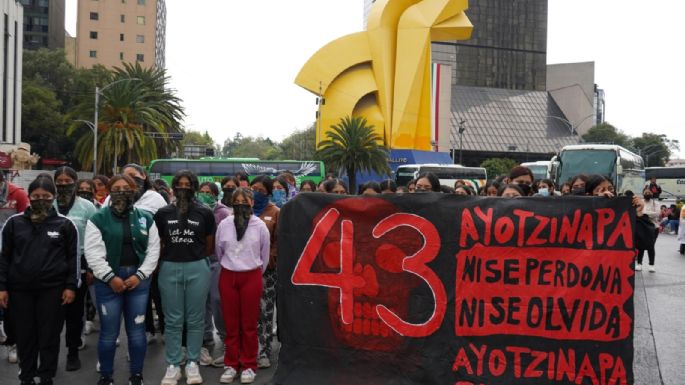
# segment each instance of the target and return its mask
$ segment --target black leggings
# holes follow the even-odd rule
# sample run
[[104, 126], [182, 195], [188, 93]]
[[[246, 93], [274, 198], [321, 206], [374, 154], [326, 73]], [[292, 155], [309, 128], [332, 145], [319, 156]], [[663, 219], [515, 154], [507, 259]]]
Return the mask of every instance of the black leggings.
[[659, 233], [658, 229], [656, 230], [655, 231], [655, 236], [654, 238], [655, 242], [651, 244], [648, 248], [644, 249], [638, 249], [638, 253], [637, 260], [638, 264], [642, 264], [645, 251], [647, 251], [649, 260], [649, 266], [653, 266], [655, 262], [655, 244]]

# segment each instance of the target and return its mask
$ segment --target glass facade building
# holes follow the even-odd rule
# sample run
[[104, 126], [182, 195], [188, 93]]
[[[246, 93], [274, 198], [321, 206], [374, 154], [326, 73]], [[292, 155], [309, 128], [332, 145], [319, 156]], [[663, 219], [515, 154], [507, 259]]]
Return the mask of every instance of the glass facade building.
[[433, 61], [453, 66], [453, 83], [457, 85], [500, 88], [522, 90], [533, 90], [544, 91], [546, 87], [547, 14], [548, 10], [547, 0], [519, 0], [513, 1], [491, 0], [469, 0], [469, 8], [466, 12], [474, 27], [471, 39], [466, 41], [440, 42], [433, 43]]
[[23, 48], [33, 50], [41, 48], [62, 49], [65, 47], [65, 0], [21, 0], [24, 9], [23, 24], [24, 31], [23, 42]]

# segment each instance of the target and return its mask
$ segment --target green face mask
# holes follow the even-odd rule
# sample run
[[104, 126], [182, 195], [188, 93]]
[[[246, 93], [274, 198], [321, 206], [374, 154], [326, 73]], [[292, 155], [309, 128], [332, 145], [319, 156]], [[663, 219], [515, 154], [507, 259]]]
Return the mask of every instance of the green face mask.
[[214, 209], [217, 204], [217, 197], [210, 193], [198, 193], [197, 196], [198, 200], [203, 204], [207, 206], [212, 209]]

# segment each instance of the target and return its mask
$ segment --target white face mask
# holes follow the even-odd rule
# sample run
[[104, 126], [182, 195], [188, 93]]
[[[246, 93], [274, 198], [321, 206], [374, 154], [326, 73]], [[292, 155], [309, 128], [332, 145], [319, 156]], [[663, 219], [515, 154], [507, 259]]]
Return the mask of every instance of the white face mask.
[[542, 188], [538, 189], [538, 194], [542, 196], [548, 196], [550, 195], [549, 190], [548, 188]]

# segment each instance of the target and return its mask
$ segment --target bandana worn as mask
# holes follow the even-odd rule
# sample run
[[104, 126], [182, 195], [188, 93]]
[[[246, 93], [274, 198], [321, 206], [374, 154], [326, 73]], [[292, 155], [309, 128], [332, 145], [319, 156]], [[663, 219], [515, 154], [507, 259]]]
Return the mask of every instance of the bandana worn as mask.
[[254, 199], [254, 205], [253, 210], [255, 214], [255, 215], [260, 216], [264, 209], [265, 209], [269, 202], [269, 196], [258, 191], [254, 191], [253, 193]]
[[287, 199], [286, 195], [284, 190], [274, 190], [272, 194], [271, 200], [272, 204], [273, 202], [277, 207], [282, 208], [285, 203], [286, 203]]
[[134, 191], [117, 191], [115, 192], [111, 192], [110, 197], [110, 207], [113, 214], [119, 217], [124, 217], [131, 209], [133, 205]]
[[573, 188], [571, 192], [572, 195], [576, 195], [581, 196], [587, 195], [585, 193], [585, 188]]
[[249, 205], [245, 204], [233, 204], [234, 225], [235, 224], [237, 240], [240, 241], [243, 237], [247, 229], [253, 210]]
[[84, 191], [78, 191], [76, 195], [90, 202], [93, 202], [94, 198], [94, 194], [92, 192], [83, 190]]
[[222, 191], [223, 192], [222, 203], [228, 207], [232, 207], [231, 202], [232, 196], [235, 190], [235, 188], [223, 188]]
[[30, 218], [32, 222], [36, 223], [40, 223], [44, 221], [47, 217], [53, 205], [53, 199], [36, 199], [30, 201], [31, 209], [31, 213]]
[[210, 209], [214, 209], [216, 207], [217, 203], [217, 197], [210, 193], [199, 193], [197, 196], [198, 200], [204, 205], [210, 208]]
[[56, 187], [56, 200], [59, 207], [62, 208], [70, 205], [74, 197], [76, 186], [73, 182], [72, 184], [58, 185]]

